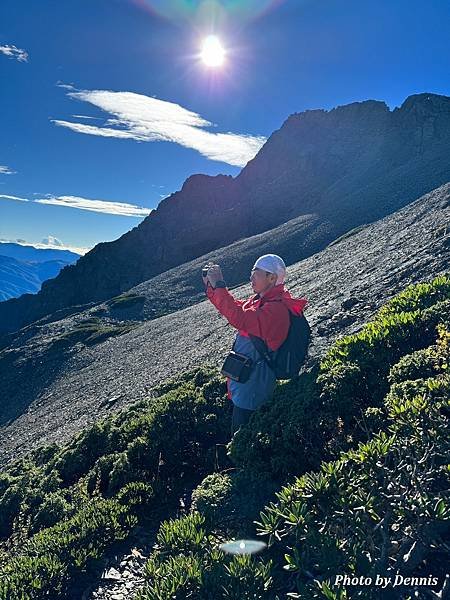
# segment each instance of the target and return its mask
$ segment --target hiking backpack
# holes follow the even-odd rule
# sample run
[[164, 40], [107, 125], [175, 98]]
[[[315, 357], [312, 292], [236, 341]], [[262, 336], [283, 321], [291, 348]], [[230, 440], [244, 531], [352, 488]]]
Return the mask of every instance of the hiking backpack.
[[270, 367], [275, 373], [277, 379], [291, 379], [298, 376], [300, 369], [306, 358], [311, 335], [311, 330], [308, 322], [303, 313], [299, 315], [293, 315], [289, 310], [290, 321], [290, 325], [287, 337], [278, 350], [271, 354], [266, 344], [261, 338], [251, 335], [249, 336], [256, 349]]

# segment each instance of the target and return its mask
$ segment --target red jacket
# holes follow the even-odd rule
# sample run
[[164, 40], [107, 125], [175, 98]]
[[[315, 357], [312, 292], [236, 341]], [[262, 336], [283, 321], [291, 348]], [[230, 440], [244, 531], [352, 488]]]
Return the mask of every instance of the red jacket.
[[207, 296], [217, 309], [228, 321], [232, 326], [239, 330], [240, 334], [246, 336], [250, 334], [262, 338], [266, 343], [270, 350], [277, 350], [286, 339], [290, 324], [289, 311], [297, 315], [301, 313], [307, 304], [307, 299], [294, 299], [284, 287], [284, 284], [279, 284], [270, 289], [261, 299], [258, 294], [246, 300], [239, 300], [234, 298], [227, 288], [218, 288], [214, 289], [209, 285], [206, 290]]

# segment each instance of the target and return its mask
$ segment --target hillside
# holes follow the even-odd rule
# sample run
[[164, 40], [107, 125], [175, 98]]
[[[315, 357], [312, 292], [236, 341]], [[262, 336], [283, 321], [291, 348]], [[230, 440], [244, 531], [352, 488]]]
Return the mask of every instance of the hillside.
[[[60, 314], [60, 320], [31, 325], [12, 338], [0, 354], [0, 372], [2, 383], [0, 462], [4, 463], [43, 443], [62, 442], [100, 417], [140, 399], [145, 399], [153, 386], [180, 372], [205, 363], [217, 366], [223, 359], [231, 343], [233, 331], [207, 301], [149, 321], [142, 321], [139, 313], [143, 296], [125, 299], [125, 310], [116, 302], [114, 319], [103, 305], [93, 306], [70, 317]], [[307, 315], [313, 330], [310, 366], [320, 357], [339, 335], [356, 332], [383, 303], [407, 285], [448, 271], [450, 243], [448, 224], [450, 213], [450, 184], [446, 184], [391, 215], [337, 240], [324, 250], [290, 267], [287, 284], [293, 295], [305, 296], [310, 304]], [[246, 247], [245, 242], [229, 247], [228, 264], [246, 260], [249, 266], [262, 249], [251, 237]], [[247, 285], [234, 290], [240, 298], [250, 293]], [[120, 316], [121, 310], [129, 311], [127, 318]], [[136, 319], [129, 318], [134, 310], [138, 314]]]
[[[27, 295], [0, 304], [0, 331], [13, 331], [44, 316], [69, 307], [109, 299], [173, 267], [244, 238], [261, 233], [302, 215], [312, 215], [316, 222], [300, 241], [304, 246], [303, 254], [295, 260], [311, 255], [348, 230], [383, 217], [450, 180], [449, 148], [450, 140], [450, 97], [424, 93], [408, 97], [400, 107], [390, 111], [384, 102], [369, 100], [338, 107], [330, 111], [310, 110], [290, 116], [278, 131], [273, 133], [254, 159], [250, 161], [237, 177], [194, 175], [188, 178], [180, 190], [164, 200], [141, 224], [114, 242], [99, 244], [53, 280], [46, 282], [36, 296]], [[229, 282], [233, 285], [243, 282], [236, 279]]]
[[[0, 472], [0, 600], [61, 600], [71, 598], [137, 598], [141, 600], [278, 600], [282, 598], [394, 600], [446, 598], [449, 592], [450, 524], [449, 432], [450, 274], [405, 288], [386, 303], [378, 303], [376, 314], [355, 333], [341, 338], [328, 348], [317, 364], [294, 381], [278, 383], [273, 399], [258, 410], [227, 446], [229, 456], [219, 459], [218, 450], [227, 441], [230, 409], [223, 380], [206, 368], [198, 368], [156, 388], [150, 396], [80, 432], [66, 444], [42, 447]], [[258, 537], [268, 544], [262, 555], [252, 556], [241, 549], [226, 554], [220, 546], [225, 540]], [[151, 531], [152, 544], [147, 557], [134, 547], [136, 534]], [[337, 575], [355, 577], [357, 583], [341, 583]], [[381, 576], [387, 585], [374, 583]]]

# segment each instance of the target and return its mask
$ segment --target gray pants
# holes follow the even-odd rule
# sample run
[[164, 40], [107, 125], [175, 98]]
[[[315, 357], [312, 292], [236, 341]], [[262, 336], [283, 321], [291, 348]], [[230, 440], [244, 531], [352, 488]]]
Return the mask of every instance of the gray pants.
[[254, 412], [254, 410], [250, 410], [241, 408], [233, 404], [232, 422], [231, 429], [231, 435], [233, 436], [236, 431], [238, 430], [241, 425], [247, 424], [251, 416]]

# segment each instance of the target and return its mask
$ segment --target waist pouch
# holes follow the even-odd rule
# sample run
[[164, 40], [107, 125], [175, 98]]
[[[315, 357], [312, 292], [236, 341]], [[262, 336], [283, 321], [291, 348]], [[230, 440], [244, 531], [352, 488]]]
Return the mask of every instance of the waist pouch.
[[254, 364], [252, 359], [242, 354], [231, 351], [226, 358], [222, 367], [221, 373], [233, 380], [244, 384], [249, 378]]

